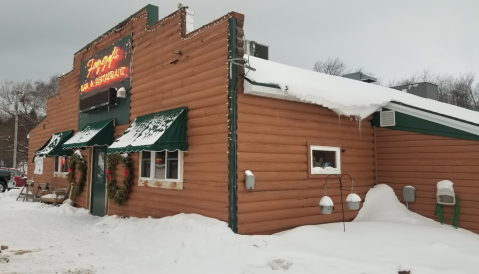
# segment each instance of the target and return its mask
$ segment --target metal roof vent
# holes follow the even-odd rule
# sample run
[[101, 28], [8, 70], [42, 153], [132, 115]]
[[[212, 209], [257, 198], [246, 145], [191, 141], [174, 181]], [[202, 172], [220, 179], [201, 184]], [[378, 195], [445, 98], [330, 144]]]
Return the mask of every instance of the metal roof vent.
[[380, 114], [380, 127], [396, 126], [395, 125], [395, 111], [381, 111]]
[[361, 72], [356, 72], [354, 73], [346, 74], [341, 77], [343, 77], [347, 78], [364, 82], [368, 83], [372, 83], [377, 82], [377, 78], [371, 76]]
[[391, 88], [395, 89], [412, 94], [422, 97], [431, 99], [436, 100], [438, 100], [438, 86], [434, 84], [427, 82], [424, 82], [420, 83], [408, 84], [404, 85], [391, 87]]
[[254, 41], [245, 40], [245, 46], [244, 44], [245, 52], [246, 54], [267, 60], [268, 60], [269, 54], [269, 46], [262, 44], [258, 43]]

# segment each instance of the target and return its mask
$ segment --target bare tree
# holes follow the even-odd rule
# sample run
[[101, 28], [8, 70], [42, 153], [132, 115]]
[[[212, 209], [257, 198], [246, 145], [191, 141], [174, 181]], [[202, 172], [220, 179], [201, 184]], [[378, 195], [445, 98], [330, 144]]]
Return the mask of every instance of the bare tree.
[[15, 105], [18, 101], [18, 119], [17, 158], [17, 166], [20, 166], [27, 161], [28, 142], [27, 135], [39, 122], [46, 114], [46, 109], [47, 99], [58, 92], [59, 81], [57, 76], [53, 76], [47, 81], [37, 81], [33, 82], [28, 80], [24, 81], [5, 81], [0, 84], [0, 149], [4, 152], [0, 156], [0, 162], [2, 165], [13, 166], [13, 148], [14, 136], [15, 118], [16, 110]]
[[[374, 72], [368, 71], [362, 67], [356, 68], [357, 69], [350, 68], [341, 60], [338, 57], [334, 58], [329, 57], [326, 61], [317, 61], [314, 65], [313, 70], [317, 72], [328, 74], [336, 76], [341, 76], [352, 73], [361, 72], [370, 76], [376, 77]], [[380, 85], [383, 80], [378, 78], [373, 84]]]
[[337, 57], [333, 59], [333, 58], [329, 57], [326, 61], [317, 61], [314, 65], [313, 69], [314, 71], [332, 75], [339, 76], [343, 74], [347, 67], [347, 65]]

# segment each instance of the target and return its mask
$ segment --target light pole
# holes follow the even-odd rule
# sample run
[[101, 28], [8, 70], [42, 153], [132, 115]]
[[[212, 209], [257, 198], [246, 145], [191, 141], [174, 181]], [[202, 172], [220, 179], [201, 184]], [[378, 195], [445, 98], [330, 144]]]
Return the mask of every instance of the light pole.
[[17, 168], [17, 149], [18, 143], [17, 145], [18, 133], [18, 92], [19, 91], [15, 92], [15, 102], [14, 109], [15, 121], [14, 138], [13, 157], [13, 168]]
[[13, 161], [13, 168], [17, 168], [17, 145], [18, 127], [18, 96], [16, 96], [15, 101], [15, 125], [14, 136]]

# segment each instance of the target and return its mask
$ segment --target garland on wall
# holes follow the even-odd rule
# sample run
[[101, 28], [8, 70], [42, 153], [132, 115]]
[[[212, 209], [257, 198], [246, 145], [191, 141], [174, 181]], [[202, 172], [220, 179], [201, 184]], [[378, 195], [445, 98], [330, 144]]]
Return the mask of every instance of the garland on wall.
[[[133, 185], [133, 166], [131, 158], [127, 153], [122, 154], [109, 154], [107, 160], [107, 169], [106, 171], [108, 179], [108, 198], [116, 203], [116, 204], [121, 205], [128, 200], [129, 194]], [[123, 187], [118, 187], [116, 177], [116, 168], [119, 163], [121, 163], [124, 169], [123, 172], [124, 174]]]
[[[74, 154], [69, 157], [69, 163], [67, 171], [68, 171], [68, 176], [67, 178], [70, 183], [72, 186], [72, 192], [71, 192], [74, 197], [78, 197], [81, 193], [85, 184], [87, 175], [87, 167], [84, 159], [79, 151], [76, 151]], [[75, 172], [77, 168], [77, 166], [80, 173], [80, 178], [78, 182], [76, 182], [75, 176]]]

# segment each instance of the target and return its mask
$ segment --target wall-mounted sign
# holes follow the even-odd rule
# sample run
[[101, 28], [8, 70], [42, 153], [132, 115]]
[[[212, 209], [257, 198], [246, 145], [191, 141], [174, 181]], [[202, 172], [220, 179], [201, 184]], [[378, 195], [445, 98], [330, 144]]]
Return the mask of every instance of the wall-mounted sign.
[[34, 174], [42, 174], [43, 172], [43, 157], [35, 157], [34, 162]]
[[103, 49], [81, 63], [80, 80], [80, 89], [81, 93], [80, 97], [87, 97], [101, 91], [105, 90], [111, 87], [117, 87], [119, 83], [130, 79], [131, 67], [131, 35], [129, 35]]

